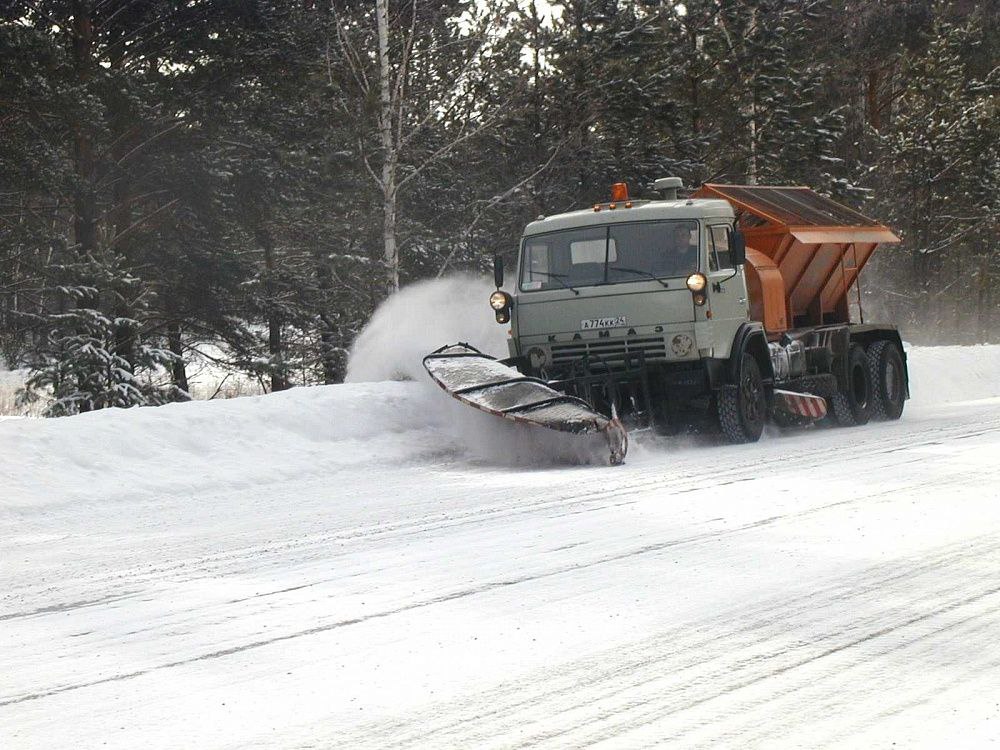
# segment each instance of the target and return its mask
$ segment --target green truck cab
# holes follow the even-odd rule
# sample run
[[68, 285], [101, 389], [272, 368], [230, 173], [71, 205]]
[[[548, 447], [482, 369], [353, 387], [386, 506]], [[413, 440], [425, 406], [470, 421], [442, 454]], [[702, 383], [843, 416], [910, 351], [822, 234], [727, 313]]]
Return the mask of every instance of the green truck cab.
[[[668, 177], [653, 186], [666, 194], [662, 200], [632, 201], [622, 183], [613, 187], [612, 200], [587, 209], [541, 218], [527, 225], [521, 238], [517, 268], [504, 289], [503, 264], [497, 261], [495, 273], [498, 290], [489, 299], [499, 323], [509, 324], [511, 360], [523, 374], [539, 378], [590, 403], [596, 411], [668, 427], [689, 410], [716, 412], [725, 436], [735, 443], [757, 440], [767, 418], [793, 423], [818, 411], [798, 408], [782, 395], [794, 393], [817, 402], [843, 412], [841, 423], [864, 423], [877, 399], [887, 396], [878, 363], [858, 376], [858, 359], [872, 343], [885, 339], [893, 345], [893, 397], [900, 405], [907, 392], [905, 362], [895, 328], [856, 325], [846, 321], [771, 334], [753, 316], [746, 269], [746, 241], [739, 225], [739, 206], [720, 198], [677, 198], [680, 180]], [[851, 364], [849, 352], [855, 342], [862, 348]], [[888, 416], [898, 417], [894, 402]]]

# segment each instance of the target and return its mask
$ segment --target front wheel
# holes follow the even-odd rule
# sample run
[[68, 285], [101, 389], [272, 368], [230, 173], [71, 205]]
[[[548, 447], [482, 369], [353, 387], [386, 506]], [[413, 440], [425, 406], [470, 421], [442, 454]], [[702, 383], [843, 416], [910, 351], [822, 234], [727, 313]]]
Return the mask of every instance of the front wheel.
[[756, 442], [762, 434], [767, 412], [767, 399], [762, 377], [756, 360], [750, 354], [742, 354], [737, 385], [726, 385], [718, 392], [716, 403], [720, 427], [723, 435], [728, 442], [735, 444]]

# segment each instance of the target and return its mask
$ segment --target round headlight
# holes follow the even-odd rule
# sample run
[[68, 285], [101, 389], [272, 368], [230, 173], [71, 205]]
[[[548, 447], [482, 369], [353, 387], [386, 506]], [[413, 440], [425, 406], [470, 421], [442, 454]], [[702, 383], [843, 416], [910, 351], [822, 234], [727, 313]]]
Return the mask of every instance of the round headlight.
[[499, 311], [509, 306], [509, 296], [507, 293], [497, 290], [490, 295], [489, 302], [490, 305], [494, 310]]
[[694, 273], [689, 276], [686, 281], [686, 284], [689, 290], [693, 292], [701, 292], [707, 287], [707, 279], [702, 273]]

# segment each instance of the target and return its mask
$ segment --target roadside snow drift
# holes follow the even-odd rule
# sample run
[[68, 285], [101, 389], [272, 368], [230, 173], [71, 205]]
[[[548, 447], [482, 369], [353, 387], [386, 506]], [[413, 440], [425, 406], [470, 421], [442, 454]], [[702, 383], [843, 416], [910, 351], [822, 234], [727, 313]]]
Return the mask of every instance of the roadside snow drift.
[[96, 412], [63, 419], [25, 419], [0, 422], [0, 454], [4, 484], [0, 507], [40, 503], [145, 498], [152, 500], [161, 494], [238, 487], [250, 490], [262, 482], [273, 483], [298, 477], [336, 473], [339, 467], [410, 461], [449, 448], [447, 434], [439, 435], [440, 425], [427, 401], [430, 390], [416, 383], [389, 383], [295, 389], [270, 395], [227, 400], [166, 405], [162, 407]]
[[[155, 497], [160, 493], [254, 486], [307, 476], [328, 476], [344, 468], [448, 458], [510, 466], [540, 466], [565, 462], [586, 464], [572, 437], [541, 429], [527, 429], [459, 404], [431, 383], [422, 367], [420, 351], [397, 352], [380, 360], [372, 351], [361, 349], [366, 371], [404, 372], [421, 382], [357, 382], [337, 386], [302, 388], [270, 395], [218, 401], [176, 404], [155, 408], [105, 411], [55, 420], [27, 419], [0, 421], [0, 461], [4, 471], [0, 508], [48, 502], [93, 501], [118, 497]], [[908, 352], [912, 397], [903, 416], [937, 405], [1000, 397], [1000, 347], [996, 346], [911, 348]], [[629, 460], [644, 455], [641, 440]], [[461, 337], [461, 326], [456, 322], [451, 332]]]
[[924, 406], [996, 397], [1000, 397], [1000, 346], [974, 346], [913, 347], [907, 350], [910, 378], [911, 402], [906, 406]]

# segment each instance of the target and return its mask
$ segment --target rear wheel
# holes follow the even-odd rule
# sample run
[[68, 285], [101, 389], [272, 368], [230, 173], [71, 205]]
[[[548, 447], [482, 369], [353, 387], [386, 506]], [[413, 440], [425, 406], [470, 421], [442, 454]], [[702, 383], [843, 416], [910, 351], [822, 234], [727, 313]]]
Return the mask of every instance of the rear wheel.
[[905, 383], [905, 373], [901, 351], [895, 342], [886, 340], [875, 341], [868, 349], [866, 356], [869, 376], [872, 386], [871, 411], [872, 418], [879, 420], [897, 420], [901, 415], [904, 407], [906, 390]]
[[755, 359], [750, 354], [742, 354], [738, 383], [734, 386], [724, 386], [718, 393], [716, 403], [720, 428], [727, 441], [734, 444], [756, 442], [762, 434], [766, 416], [767, 402], [765, 389], [759, 367]]
[[834, 419], [841, 426], [865, 425], [871, 417], [872, 391], [868, 362], [864, 349], [859, 344], [852, 344], [848, 352], [847, 389], [835, 392], [830, 400]]

